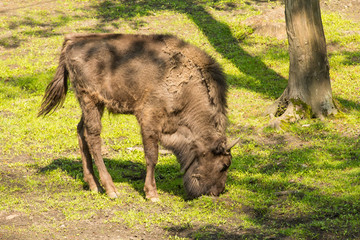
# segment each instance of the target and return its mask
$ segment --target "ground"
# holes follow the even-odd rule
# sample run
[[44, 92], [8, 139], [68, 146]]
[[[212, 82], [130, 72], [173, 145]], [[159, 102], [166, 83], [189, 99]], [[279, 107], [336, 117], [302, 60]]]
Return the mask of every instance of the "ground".
[[[130, 213], [132, 209], [131, 204], [118, 206], [108, 199], [102, 200], [111, 205], [111, 209], [99, 205], [97, 214], [83, 220], [81, 216], [68, 218], [65, 211], [54, 210], [50, 199], [46, 210], [42, 209], [39, 215], [29, 216], [28, 212], [39, 211], [38, 206], [44, 206], [44, 194], [61, 199], [61, 195], [57, 196], [57, 192], [80, 192], [85, 191], [83, 185], [72, 184], [70, 180], [64, 179], [59, 180], [59, 184], [51, 183], [50, 187], [46, 173], [53, 174], [50, 170], [71, 168], [80, 171], [80, 162], [71, 163], [67, 166], [62, 166], [66, 159], [58, 163], [54, 161], [53, 165], [39, 170], [33, 165], [37, 165], [33, 155], [29, 153], [12, 157], [10, 153], [0, 153], [0, 158], [5, 161], [0, 162], [1, 172], [0, 179], [3, 185], [11, 186], [12, 189], [16, 189], [18, 196], [12, 200], [22, 206], [24, 198], [33, 203], [30, 208], [23, 211], [11, 211], [7, 209], [0, 211], [0, 239], [8, 240], [13, 239], [110, 239], [167, 239], [171, 237], [175, 239], [238, 239], [239, 235], [244, 239], [277, 239], [282, 234], [274, 236], [260, 232], [255, 228], [241, 228], [229, 227], [235, 219], [230, 219], [220, 227], [209, 225], [205, 227], [195, 221], [190, 228], [185, 225], [174, 226], [167, 229], [159, 227], [149, 230], [145, 224], [134, 226], [130, 224], [120, 224], [111, 217], [125, 209]], [[284, 7], [281, 3], [269, 5], [268, 1], [250, 1], [246, 2], [262, 13], [249, 18], [243, 23], [253, 28], [253, 34], [274, 37], [281, 40], [286, 40], [286, 35], [284, 17]], [[286, 151], [292, 151], [300, 147], [307, 147], [309, 141], [285, 133], [280, 136], [276, 134], [260, 134], [258, 129], [237, 126], [232, 123], [232, 128], [239, 132], [241, 131], [249, 135], [246, 141], [253, 141], [262, 146], [282, 145], [286, 143]], [[321, 10], [328, 12], [338, 12], [345, 18], [360, 22], [360, 0], [330, 0], [321, 2]], [[56, 1], [45, 1], [31, 4], [20, 1], [6, 1], [0, 4], [0, 13], [10, 17], [20, 8], [29, 8], [37, 11], [46, 10], [51, 10]], [[144, 208], [149, 208], [146, 213], [156, 216], [172, 208], [167, 205], [158, 205], [154, 206], [144, 200]], [[143, 178], [144, 169], [129, 163], [128, 168], [131, 174], [127, 178], [129, 183]], [[150, 21], [157, 16], [148, 16], [140, 21], [132, 21], [143, 33], [148, 33], [152, 30], [142, 26], [145, 20]], [[286, 198], [287, 195], [294, 195], [293, 198], [303, 198], [302, 193], [286, 191], [278, 191], [278, 196]], [[260, 211], [244, 205], [241, 210], [250, 216], [257, 217]], [[262, 166], [264, 171], [273, 171], [288, 163], [280, 161], [276, 166], [271, 165]], [[10, 44], [14, 47], [19, 44], [19, 40], [9, 32], [9, 36], [0, 36], [0, 41], [6, 37], [11, 40]], [[134, 185], [134, 189], [129, 189], [125, 186], [122, 191], [141, 195], [141, 187]], [[114, 149], [105, 147], [104, 156], [110, 158], [119, 153]], [[107, 196], [79, 195], [79, 199], [86, 201], [86, 197], [92, 198], [96, 202], [100, 202], [99, 198], [105, 198]], [[114, 24], [105, 28], [100, 23], [96, 25], [104, 32], [111, 31], [118, 26]], [[238, 10], [232, 12], [231, 4], [229, 8], [224, 10], [221, 14], [235, 15], [242, 12]], [[326, 239], [333, 239], [332, 233], [321, 233], [317, 238]], [[328, 49], [334, 51], [345, 47], [335, 44], [329, 44]], [[289, 222], [296, 221], [306, 224], [308, 219], [304, 218], [298, 219], [289, 217]], [[14, 166], [26, 163], [30, 168], [7, 167], [7, 162]], [[12, 112], [0, 111], [0, 117], [11, 117]], [[44, 189], [44, 192], [27, 189], [30, 181], [36, 189]], [[274, 216], [273, 222], [268, 218], [268, 225], [275, 224], [281, 216]], [[223, 201], [221, 206], [232, 206], [233, 201], [229, 198], [228, 201]], [[342, 133], [353, 138], [355, 134], [345, 129]], [[74, 150], [69, 155], [78, 158], [78, 151]], [[63, 197], [72, 204], [77, 200]], [[41, 229], [55, 229], [55, 232], [41, 231]], [[8, 48], [0, 43], [0, 51]], [[308, 168], [305, 163], [298, 168]], [[89, 20], [89, 26], [94, 26], [93, 21]], [[11, 68], [17, 68], [16, 62]], [[31, 235], [32, 229], [37, 234]], [[283, 237], [283, 239], [293, 239], [290, 237]], [[44, 29], [51, 26], [43, 25]], [[41, 170], [45, 175], [38, 174]], [[69, 176], [70, 179], [78, 176]], [[173, 16], [161, 16], [170, 18]], [[359, 62], [359, 58], [353, 60]], [[75, 205], [80, 208], [81, 204]], [[28, 184], [23, 184], [24, 180]]]

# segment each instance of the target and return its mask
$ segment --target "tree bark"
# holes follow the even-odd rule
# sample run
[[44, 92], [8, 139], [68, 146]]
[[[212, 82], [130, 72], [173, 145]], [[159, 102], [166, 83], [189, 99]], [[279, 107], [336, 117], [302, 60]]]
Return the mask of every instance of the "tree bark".
[[306, 116], [322, 118], [336, 113], [337, 111], [333, 101], [329, 72], [329, 65], [327, 57], [326, 42], [322, 24], [319, 0], [285, 0], [285, 12], [286, 24], [289, 46], [290, 64], [288, 85], [284, 92], [268, 110], [268, 114], [284, 118], [290, 118], [293, 120]]

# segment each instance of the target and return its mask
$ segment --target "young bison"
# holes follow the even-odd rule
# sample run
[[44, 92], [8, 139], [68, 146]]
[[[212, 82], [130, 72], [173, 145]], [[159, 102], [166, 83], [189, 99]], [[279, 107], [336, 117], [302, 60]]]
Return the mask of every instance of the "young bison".
[[[230, 147], [227, 143], [225, 132], [227, 122], [226, 111], [226, 95], [227, 87], [222, 70], [216, 62], [201, 50], [180, 40], [173, 36], [165, 35], [86, 34], [72, 34], [65, 37], [56, 74], [47, 87], [38, 116], [46, 115], [63, 103], [68, 87], [67, 81], [69, 77], [82, 111], [82, 115], [77, 128], [85, 181], [89, 184], [91, 191], [102, 191], [102, 186], [109, 197], [118, 197], [118, 193], [101, 155], [101, 119], [105, 106], [111, 113], [134, 114], [140, 124], [146, 162], [146, 175], [144, 189], [147, 198], [157, 202], [158, 198], [154, 174], [154, 169], [158, 159], [158, 143], [174, 152], [184, 173], [183, 180], [186, 191], [191, 198], [206, 194], [217, 196], [224, 191], [227, 171], [231, 163]], [[92, 162], [92, 157], [99, 171], [101, 186], [94, 173]]]

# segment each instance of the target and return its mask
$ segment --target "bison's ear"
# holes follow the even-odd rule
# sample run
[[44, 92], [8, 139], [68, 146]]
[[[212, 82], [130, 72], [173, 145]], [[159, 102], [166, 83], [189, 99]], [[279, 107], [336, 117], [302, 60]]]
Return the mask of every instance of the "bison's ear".
[[226, 151], [226, 138], [219, 138], [221, 139], [217, 139], [214, 144], [212, 150], [213, 154], [217, 155], [224, 154]]

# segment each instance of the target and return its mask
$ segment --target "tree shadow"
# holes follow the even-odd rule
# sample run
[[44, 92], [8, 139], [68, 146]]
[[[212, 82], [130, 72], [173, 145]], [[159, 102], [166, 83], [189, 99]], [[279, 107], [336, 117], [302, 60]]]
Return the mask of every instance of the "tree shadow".
[[[209, 42], [220, 55], [229, 61], [241, 72], [246, 75], [245, 77], [229, 76], [228, 81], [232, 86], [246, 89], [263, 94], [267, 97], [276, 98], [280, 96], [287, 85], [287, 79], [282, 76], [272, 69], [267, 66], [259, 57], [253, 56], [241, 47], [241, 40], [236, 38], [231, 29], [226, 23], [216, 20], [203, 4], [198, 1], [190, 0], [181, 1], [177, 0], [173, 1], [156, 0], [148, 1], [120, 1], [108, 0], [92, 6], [98, 12], [97, 16], [101, 23], [119, 19], [123, 19], [131, 22], [135, 18], [139, 16], [146, 16], [151, 14], [155, 11], [170, 10], [186, 15], [201, 31], [207, 38]], [[344, 64], [351, 65], [358, 64], [359, 60], [358, 54], [351, 53], [345, 54], [348, 56]], [[269, 2], [268, 0], [253, 0], [258, 3]], [[284, 2], [277, 0], [271, 0], [274, 2]], [[230, 4], [229, 9], [235, 7]], [[215, 4], [216, 0], [211, 2]]]
[[6, 49], [10, 49], [19, 47], [22, 42], [26, 41], [26, 38], [35, 36], [45, 38], [53, 36], [59, 36], [63, 34], [53, 31], [57, 27], [64, 26], [71, 20], [63, 13], [58, 20], [53, 22], [47, 22], [39, 23], [35, 18], [27, 16], [23, 17], [21, 21], [13, 21], [9, 22], [9, 29], [13, 31], [16, 29], [21, 29], [22, 26], [29, 27], [31, 29], [21, 30], [16, 34], [5, 34], [0, 37], [0, 45]]
[[[240, 208], [234, 210], [235, 214], [232, 218], [245, 214], [247, 219], [254, 227], [247, 227], [243, 226], [233, 227], [196, 224], [192, 226], [177, 225], [166, 228], [170, 235], [180, 237], [194, 239], [293, 239], [288, 235], [291, 230], [300, 230], [303, 234], [301, 239], [312, 239], [314, 235], [317, 237], [313, 239], [338, 239], [338, 236], [342, 236], [346, 239], [358, 239], [360, 235], [358, 228], [359, 224], [354, 224], [359, 218], [357, 214], [360, 210], [360, 205], [356, 200], [334, 195], [322, 193], [321, 188], [310, 188], [305, 184], [299, 184], [291, 190], [285, 191], [274, 191], [274, 186], [284, 186], [286, 183], [274, 180], [263, 182], [253, 181], [251, 191], [260, 199], [266, 196], [267, 202], [260, 202], [263, 200], [249, 200], [256, 202], [250, 205], [242, 204]], [[307, 206], [308, 210], [296, 212], [289, 204], [297, 206]], [[229, 224], [231, 224], [231, 218], [228, 218]], [[231, 200], [220, 200], [223, 201], [233, 201]], [[342, 217], [346, 215], [346, 219]]]
[[[238, 39], [234, 37], [230, 28], [227, 24], [217, 21], [203, 6], [199, 5], [190, 11], [184, 12], [198, 27], [207, 37], [209, 41], [216, 51], [222, 55], [226, 59], [233, 63], [239, 70], [250, 78], [260, 81], [260, 84], [249, 84], [248, 81], [242, 81], [239, 79], [235, 79], [229, 83], [235, 86], [252, 90], [252, 91], [261, 93], [269, 97], [277, 98], [280, 95], [284, 88], [284, 83], [287, 83], [287, 80], [273, 70], [267, 67], [265, 63], [261, 61], [258, 57], [252, 56], [241, 47]], [[196, 4], [189, 0], [189, 4]]]
[[208, 12], [204, 6], [193, 0], [177, 1], [165, 1], [161, 0], [145, 1], [120, 1], [108, 0], [92, 7], [98, 11], [97, 16], [101, 23], [122, 18], [127, 21], [129, 21], [138, 16], [146, 16], [155, 11], [167, 10], [174, 11], [185, 15], [192, 20], [207, 38], [209, 42], [222, 57], [233, 63], [236, 68], [250, 78], [260, 82], [259, 84], [254, 84], [247, 79], [232, 78], [228, 81], [233, 86], [252, 90], [252, 91], [261, 93], [268, 97], [276, 98], [280, 95], [286, 86], [287, 80], [265, 64], [260, 58], [250, 54], [240, 46], [240, 41], [233, 34], [231, 29], [227, 24], [217, 20]]
[[[55, 36], [59, 36], [63, 34], [53, 30], [56, 28], [62, 27], [64, 26], [74, 19], [79, 19], [80, 17], [76, 16], [71, 18], [66, 12], [60, 11], [55, 11], [56, 18], [54, 17], [49, 20], [44, 20], [43, 13], [44, 12], [38, 11], [30, 13], [24, 13], [20, 16], [15, 15], [17, 18], [10, 18], [5, 21], [4, 24], [10, 31], [7, 32], [0, 37], [0, 47], [4, 47], [6, 49], [11, 49], [16, 48], [20, 46], [22, 42], [28, 41], [28, 38], [37, 37], [45, 38]], [[46, 1], [48, 2], [36, 3], [32, 4], [21, 7], [11, 9], [7, 9], [0, 11], [0, 12], [5, 14], [9, 11], [35, 6], [52, 2], [56, 1]]]
[[279, 2], [283, 3], [285, 1], [283, 0], [252, 0], [252, 1], [265, 3], [268, 2]]
[[[9, 98], [15, 98], [20, 96], [24, 93], [31, 93], [38, 92], [42, 94], [45, 90], [48, 83], [48, 80], [52, 78], [56, 70], [49, 70], [44, 72], [34, 73], [30, 75], [25, 75], [16, 77], [12, 77], [4, 78], [0, 77], [0, 85], [4, 83], [4, 86], [8, 86], [11, 88], [4, 87], [0, 87], [0, 93]], [[68, 90], [72, 92], [72, 89]]]
[[236, 240], [247, 239], [245, 240], [254, 239], [263, 239], [264, 237], [260, 230], [252, 229], [241, 229], [240, 227], [236, 230], [229, 231], [226, 227], [221, 227], [213, 225], [196, 226], [192, 227], [178, 225], [180, 226], [173, 226], [166, 229], [171, 236], [175, 236], [188, 239], [208, 240], [209, 239], [215, 240], [220, 239], [232, 240]]
[[353, 109], [357, 111], [360, 111], [360, 103], [345, 99], [341, 97], [336, 96], [335, 99], [340, 102], [341, 105], [340, 110], [342, 110], [341, 107], [345, 107], [348, 111], [348, 109]]
[[343, 62], [344, 65], [349, 65], [347, 66], [356, 65], [360, 65], [360, 52], [352, 52], [346, 51], [342, 53], [345, 57], [346, 58]]
[[[327, 172], [337, 173], [338, 182], [345, 181], [347, 185], [356, 186], [359, 182], [359, 171], [349, 171], [349, 169], [360, 169], [360, 141], [353, 137], [340, 136], [335, 133], [327, 133], [326, 128], [321, 131], [314, 131], [310, 129], [303, 133], [308, 138], [307, 142], [316, 141], [325, 141], [324, 146], [304, 146], [293, 149], [285, 149], [281, 147], [274, 148], [274, 144], [286, 146], [292, 143], [287, 139], [276, 139], [265, 144], [261, 141], [262, 150], [272, 149], [272, 154], [268, 156], [254, 155], [245, 153], [237, 156], [232, 160], [236, 166], [230, 171], [249, 174], [243, 178], [235, 178], [236, 174], [229, 176], [228, 183], [249, 190], [254, 196], [253, 205], [249, 205], [247, 200], [243, 209], [254, 223], [261, 226], [261, 232], [267, 235], [259, 238], [268, 237], [275, 228], [278, 235], [270, 239], [281, 239], [287, 237], [280, 234], [284, 229], [295, 229], [299, 227], [309, 235], [318, 236], [318, 239], [334, 239], [344, 233], [344, 238], [357, 239], [360, 235], [358, 228], [359, 224], [353, 225], [359, 217], [356, 213], [360, 211], [360, 204], [357, 194], [346, 193], [342, 194], [340, 189], [334, 192], [329, 191], [330, 188], [336, 188], [331, 181], [332, 177], [328, 177], [329, 182], [324, 182], [314, 179], [314, 184], [309, 184], [300, 177], [316, 173]], [[317, 153], [320, 148], [325, 157], [329, 155], [330, 161], [319, 160]], [[343, 216], [347, 216], [348, 220], [344, 220]], [[292, 206], [305, 206], [297, 208]]]

